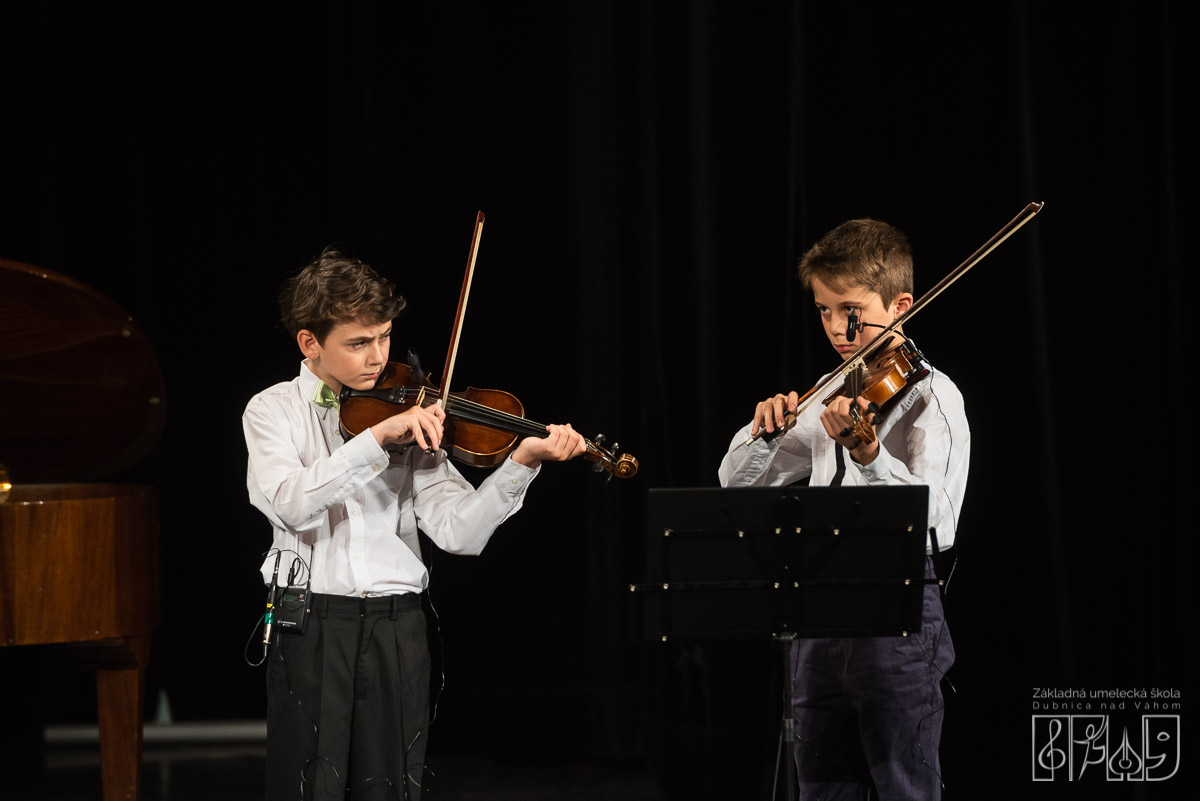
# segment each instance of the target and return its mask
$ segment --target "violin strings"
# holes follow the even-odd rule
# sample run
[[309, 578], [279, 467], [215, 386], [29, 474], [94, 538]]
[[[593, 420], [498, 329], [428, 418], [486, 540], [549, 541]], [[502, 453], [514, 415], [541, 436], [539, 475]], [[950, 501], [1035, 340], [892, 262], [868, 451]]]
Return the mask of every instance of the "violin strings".
[[[489, 425], [515, 433], [533, 436], [543, 436], [547, 433], [544, 425], [519, 416], [510, 414], [461, 398], [452, 397], [455, 415], [467, 421]], [[590, 453], [600, 453], [601, 449], [585, 437], [585, 448]]]
[[[526, 418], [508, 413], [459, 397], [452, 396], [447, 404], [453, 414], [467, 422], [485, 425], [517, 434], [529, 436], [546, 436], [546, 426]], [[403, 405], [410, 400], [421, 396], [422, 389], [401, 388], [399, 395], [399, 405]], [[439, 399], [437, 395], [426, 388], [424, 406], [434, 405]], [[588, 452], [597, 453], [601, 450], [585, 437], [585, 445]]]
[[512, 432], [536, 436], [544, 435], [546, 431], [545, 426], [518, 416], [510, 414], [461, 398], [452, 397], [450, 405], [455, 415], [471, 422], [477, 422], [508, 430]]
[[[487, 425], [516, 433], [539, 435], [545, 433], [545, 427], [525, 418], [510, 414], [452, 395], [447, 404], [448, 411], [466, 421]], [[427, 405], [432, 405], [440, 399], [435, 395], [429, 395]]]

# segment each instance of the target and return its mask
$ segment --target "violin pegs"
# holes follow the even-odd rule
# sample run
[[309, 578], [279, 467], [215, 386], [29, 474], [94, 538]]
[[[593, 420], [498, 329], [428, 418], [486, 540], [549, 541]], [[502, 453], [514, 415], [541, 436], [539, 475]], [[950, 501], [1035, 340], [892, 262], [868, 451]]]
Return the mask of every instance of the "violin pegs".
[[593, 441], [597, 446], [602, 446], [606, 438], [602, 433], [601, 434], [597, 434]]

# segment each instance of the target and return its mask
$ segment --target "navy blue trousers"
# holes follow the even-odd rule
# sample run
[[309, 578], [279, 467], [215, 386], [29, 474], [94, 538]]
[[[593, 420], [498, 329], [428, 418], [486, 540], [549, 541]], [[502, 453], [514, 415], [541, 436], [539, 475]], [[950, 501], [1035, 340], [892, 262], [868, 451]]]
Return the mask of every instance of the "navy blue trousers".
[[419, 800], [429, 717], [430, 661], [426, 636], [426, 620], [418, 595], [401, 595], [367, 599], [316, 594], [304, 634], [278, 634], [272, 648], [267, 673], [267, 798], [271, 801], [343, 801], [347, 798], [398, 801]]
[[[796, 726], [795, 756], [802, 800], [869, 799], [872, 786], [879, 801], [907, 799], [936, 800], [941, 798], [941, 772], [938, 756], [944, 705], [939, 681], [955, 660], [953, 645], [944, 617], [938, 585], [926, 584], [921, 631], [906, 637], [824, 638], [796, 640], [793, 645], [792, 705]], [[927, 563], [927, 577], [933, 577], [932, 564]]]

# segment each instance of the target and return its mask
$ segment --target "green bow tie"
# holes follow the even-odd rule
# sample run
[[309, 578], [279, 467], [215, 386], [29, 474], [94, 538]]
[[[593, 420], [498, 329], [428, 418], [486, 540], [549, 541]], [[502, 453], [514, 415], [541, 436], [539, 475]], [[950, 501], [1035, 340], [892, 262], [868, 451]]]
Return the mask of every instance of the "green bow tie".
[[339, 409], [339, 399], [336, 393], [322, 381], [320, 381], [312, 401], [319, 407], [326, 408]]

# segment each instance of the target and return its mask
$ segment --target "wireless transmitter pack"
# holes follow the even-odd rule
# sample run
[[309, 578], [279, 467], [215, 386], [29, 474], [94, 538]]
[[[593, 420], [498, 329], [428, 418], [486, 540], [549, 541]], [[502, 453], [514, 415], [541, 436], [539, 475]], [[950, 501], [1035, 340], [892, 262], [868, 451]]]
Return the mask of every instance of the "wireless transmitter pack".
[[281, 590], [275, 609], [273, 621], [282, 633], [303, 634], [308, 617], [311, 594], [308, 586], [287, 586]]

